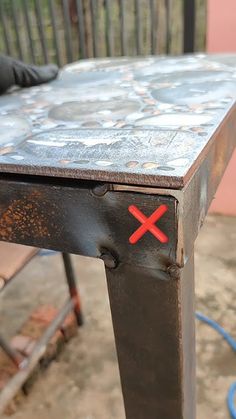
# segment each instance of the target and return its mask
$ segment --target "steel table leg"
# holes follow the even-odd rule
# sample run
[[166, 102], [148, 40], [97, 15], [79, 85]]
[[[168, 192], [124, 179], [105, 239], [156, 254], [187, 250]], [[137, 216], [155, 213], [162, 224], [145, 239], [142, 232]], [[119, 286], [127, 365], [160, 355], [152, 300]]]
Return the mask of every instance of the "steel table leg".
[[193, 256], [181, 270], [172, 271], [169, 280], [158, 279], [154, 267], [143, 267], [125, 264], [113, 269], [106, 268], [107, 279], [120, 372], [127, 419], [195, 419], [195, 343], [194, 320], [194, 289]]
[[82, 326], [83, 324], [83, 317], [81, 309], [81, 305], [79, 293], [77, 288], [76, 281], [72, 264], [71, 257], [68, 253], [62, 253], [67, 282], [69, 289], [70, 296], [74, 301], [74, 312], [77, 320], [78, 326]]

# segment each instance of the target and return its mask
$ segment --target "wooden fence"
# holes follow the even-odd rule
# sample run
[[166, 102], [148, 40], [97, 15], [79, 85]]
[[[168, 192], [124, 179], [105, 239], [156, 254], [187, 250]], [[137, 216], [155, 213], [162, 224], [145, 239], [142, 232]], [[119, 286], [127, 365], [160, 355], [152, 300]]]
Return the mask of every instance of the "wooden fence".
[[[0, 51], [7, 54], [27, 61], [39, 64], [50, 62], [57, 62], [60, 66], [80, 58], [128, 55], [143, 55], [169, 53], [176, 54], [194, 49], [200, 51], [205, 49], [205, 0], [0, 0]], [[193, 37], [196, 39], [193, 45]]]

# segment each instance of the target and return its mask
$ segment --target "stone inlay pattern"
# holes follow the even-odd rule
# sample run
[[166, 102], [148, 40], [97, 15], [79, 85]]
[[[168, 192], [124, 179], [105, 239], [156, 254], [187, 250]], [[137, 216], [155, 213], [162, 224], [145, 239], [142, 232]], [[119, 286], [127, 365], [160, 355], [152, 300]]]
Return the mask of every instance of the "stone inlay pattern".
[[0, 163], [2, 171], [40, 174], [101, 180], [132, 182], [147, 174], [152, 184], [157, 184], [160, 177], [184, 177], [202, 151], [221, 121], [235, 102], [236, 92], [236, 56], [217, 56], [195, 55], [196, 56], [131, 58], [88, 60], [77, 62], [67, 66], [61, 71], [59, 79], [49, 84], [22, 90], [16, 89], [7, 95], [0, 96]]

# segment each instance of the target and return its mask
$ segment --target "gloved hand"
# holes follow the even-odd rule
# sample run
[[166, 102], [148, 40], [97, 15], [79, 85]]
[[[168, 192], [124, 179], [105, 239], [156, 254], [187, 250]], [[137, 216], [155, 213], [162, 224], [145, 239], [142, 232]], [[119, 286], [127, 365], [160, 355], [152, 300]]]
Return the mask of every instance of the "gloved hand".
[[21, 87], [29, 87], [38, 85], [52, 80], [56, 78], [58, 74], [58, 68], [56, 65], [52, 65], [38, 66], [26, 64], [20, 61], [14, 59], [8, 56], [0, 55], [0, 94], [4, 93], [7, 89], [14, 85], [17, 85]]

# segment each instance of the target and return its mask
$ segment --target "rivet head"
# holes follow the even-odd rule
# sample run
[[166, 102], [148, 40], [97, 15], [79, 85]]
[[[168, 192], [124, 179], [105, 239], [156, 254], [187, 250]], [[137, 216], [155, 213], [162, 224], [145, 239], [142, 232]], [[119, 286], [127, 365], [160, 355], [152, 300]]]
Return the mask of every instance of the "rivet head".
[[103, 260], [106, 267], [110, 269], [115, 269], [117, 267], [118, 263], [118, 262], [114, 255], [112, 255], [109, 251], [105, 251], [101, 253], [100, 258], [101, 259]]
[[180, 279], [180, 272], [181, 274], [180, 268], [177, 264], [173, 264], [171, 265], [167, 268], [167, 272], [171, 278], [171, 279], [175, 279], [176, 280]]
[[100, 185], [96, 185], [92, 190], [92, 193], [96, 196], [100, 197], [105, 195], [109, 190], [110, 186], [109, 184], [98, 184]]

